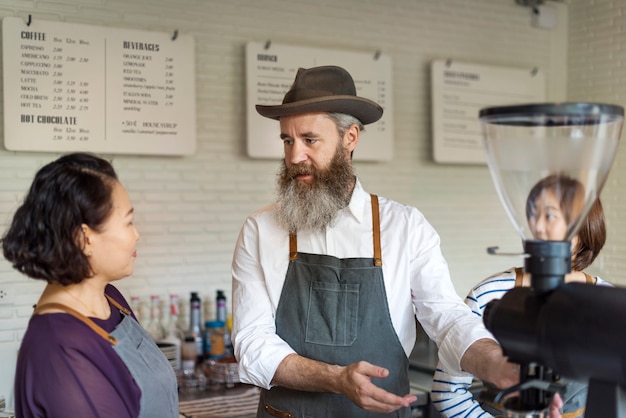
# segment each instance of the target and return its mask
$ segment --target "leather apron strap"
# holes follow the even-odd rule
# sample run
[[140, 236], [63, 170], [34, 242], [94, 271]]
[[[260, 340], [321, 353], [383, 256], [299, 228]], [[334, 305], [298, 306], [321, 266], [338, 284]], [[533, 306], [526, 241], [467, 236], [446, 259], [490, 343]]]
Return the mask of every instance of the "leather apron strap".
[[380, 223], [379, 204], [377, 195], [372, 194], [371, 197], [372, 217], [373, 227], [373, 237], [374, 259], [374, 266], [382, 266], [381, 240], [380, 239]]
[[515, 273], [516, 277], [515, 282], [515, 287], [522, 287], [523, 285], [523, 281], [524, 273], [522, 268], [518, 267], [519, 268], [515, 268]]
[[297, 235], [295, 234], [290, 234], [289, 237], [289, 243], [290, 247], [289, 252], [289, 259], [290, 261], [297, 260]]
[[[523, 280], [524, 274], [523, 269], [518, 267], [519, 268], [515, 268], [516, 279], [515, 282], [515, 287], [521, 287], [523, 284]], [[597, 284], [597, 278], [583, 272], [585, 276], [586, 282], [588, 284]]]
[[[47, 304], [40, 305], [35, 308], [33, 315], [39, 314], [46, 309], [58, 309], [75, 317], [84, 323], [105, 340], [113, 345], [117, 345], [118, 340], [89, 318], [81, 313], [66, 305], [58, 303], [45, 303]], [[120, 306], [118, 304], [106, 295], [114, 304]], [[128, 312], [125, 308], [124, 311]]]
[[597, 284], [597, 278], [592, 276], [588, 274], [583, 272], [584, 276], [585, 275], [587, 285], [588, 284]]

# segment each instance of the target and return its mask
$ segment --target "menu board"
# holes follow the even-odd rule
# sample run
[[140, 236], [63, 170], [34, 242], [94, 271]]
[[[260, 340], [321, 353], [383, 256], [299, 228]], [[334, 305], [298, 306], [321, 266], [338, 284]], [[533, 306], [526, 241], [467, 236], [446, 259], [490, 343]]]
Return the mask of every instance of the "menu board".
[[337, 65], [347, 70], [353, 77], [358, 95], [377, 102], [384, 110], [382, 118], [377, 122], [367, 125], [354, 152], [354, 160], [389, 161], [393, 156], [393, 113], [391, 59], [387, 56], [376, 53], [364, 53], [282, 45], [271, 43], [249, 42], [246, 46], [247, 108], [247, 149], [249, 157], [258, 158], [283, 158], [283, 144], [280, 138], [279, 122], [263, 117], [256, 112], [255, 105], [279, 105], [292, 84], [299, 68], [309, 68], [324, 65]]
[[479, 117], [479, 110], [485, 107], [537, 102], [545, 101], [545, 87], [544, 74], [539, 70], [489, 66], [455, 62], [451, 60], [438, 60], [433, 62], [431, 67], [432, 87], [432, 121], [434, 160], [439, 163], [486, 164], [486, 157]]
[[5, 17], [3, 21], [4, 139], [5, 148], [12, 151], [41, 151], [60, 152], [79, 151], [120, 154], [187, 155], [196, 151], [196, 136], [194, 40], [190, 35], [113, 28], [37, 20], [28, 23], [17, 17]]

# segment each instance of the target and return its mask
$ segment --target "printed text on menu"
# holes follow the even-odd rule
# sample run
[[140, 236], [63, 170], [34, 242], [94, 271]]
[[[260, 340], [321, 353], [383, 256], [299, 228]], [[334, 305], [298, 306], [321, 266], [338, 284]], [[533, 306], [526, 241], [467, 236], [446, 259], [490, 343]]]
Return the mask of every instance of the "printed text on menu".
[[91, 41], [85, 38], [63, 37], [41, 32], [21, 31], [20, 60], [20, 123], [25, 124], [34, 124], [50, 126], [50, 139], [54, 141], [88, 141], [90, 137], [90, 127], [80, 122], [89, 118], [93, 112], [99, 110], [93, 106], [94, 100], [92, 92], [91, 74], [95, 71], [100, 71], [97, 60], [93, 60], [89, 52]]

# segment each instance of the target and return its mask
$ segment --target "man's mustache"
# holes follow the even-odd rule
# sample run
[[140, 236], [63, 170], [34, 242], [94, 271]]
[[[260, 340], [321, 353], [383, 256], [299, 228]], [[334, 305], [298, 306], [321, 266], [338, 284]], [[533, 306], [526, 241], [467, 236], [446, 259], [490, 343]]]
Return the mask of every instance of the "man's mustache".
[[316, 170], [313, 168], [309, 166], [299, 165], [293, 165], [287, 170], [287, 174], [290, 179], [294, 179], [298, 176], [303, 175], [311, 175], [315, 177], [316, 175]]

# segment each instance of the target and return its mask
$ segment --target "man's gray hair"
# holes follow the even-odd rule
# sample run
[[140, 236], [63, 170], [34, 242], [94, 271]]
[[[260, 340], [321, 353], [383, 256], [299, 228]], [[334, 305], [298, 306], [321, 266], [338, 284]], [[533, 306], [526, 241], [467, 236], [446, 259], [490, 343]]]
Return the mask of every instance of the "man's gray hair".
[[334, 113], [328, 112], [328, 117], [335, 122], [339, 136], [342, 138], [349, 127], [355, 124], [359, 127], [359, 132], [364, 132], [365, 129], [363, 124], [360, 120], [353, 116], [348, 114], [340, 113]]

